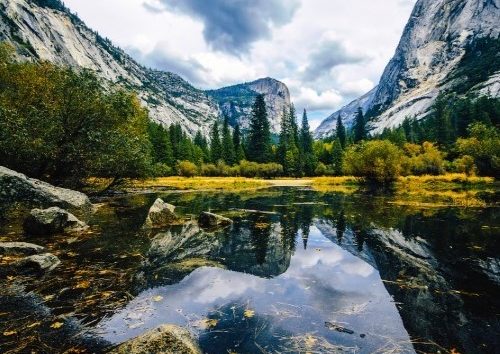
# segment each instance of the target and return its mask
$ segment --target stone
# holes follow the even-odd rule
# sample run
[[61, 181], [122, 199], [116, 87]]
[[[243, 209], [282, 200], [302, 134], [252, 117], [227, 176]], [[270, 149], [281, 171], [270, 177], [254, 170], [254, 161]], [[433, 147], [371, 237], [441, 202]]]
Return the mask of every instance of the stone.
[[44, 252], [45, 248], [41, 246], [35, 244], [23, 242], [0, 242], [0, 255], [35, 255]]
[[85, 223], [81, 221], [72, 214], [58, 207], [52, 207], [47, 209], [35, 209], [31, 210], [30, 214], [24, 222], [24, 230], [31, 235], [48, 235], [66, 232], [80, 231], [88, 227]]
[[175, 206], [174, 206], [163, 201], [162, 199], [158, 198], [153, 204], [149, 210], [144, 226], [146, 228], [157, 228], [167, 226], [172, 224], [178, 221], [179, 219], [175, 213]]
[[202, 212], [199, 216], [198, 220], [199, 226], [205, 228], [213, 228], [221, 226], [227, 226], [233, 224], [232, 220], [216, 214], [208, 212]]
[[181, 327], [173, 325], [162, 325], [122, 344], [110, 351], [110, 353], [117, 354], [127, 354], [131, 353], [138, 354], [152, 354], [156, 353], [169, 354], [200, 354], [202, 353], [198, 345], [192, 337], [189, 331]]
[[35, 179], [30, 178], [0, 165], [0, 202], [5, 203], [19, 203], [26, 204], [32, 207], [47, 208], [45, 207], [57, 206], [71, 211], [77, 213], [86, 214], [92, 212], [92, 205], [88, 197], [83, 193], [63, 188], [56, 187], [48, 183]]
[[14, 264], [14, 268], [23, 273], [32, 273], [43, 274], [51, 271], [57, 267], [61, 263], [59, 259], [54, 255], [50, 253], [45, 253], [43, 254], [35, 255], [24, 258]]

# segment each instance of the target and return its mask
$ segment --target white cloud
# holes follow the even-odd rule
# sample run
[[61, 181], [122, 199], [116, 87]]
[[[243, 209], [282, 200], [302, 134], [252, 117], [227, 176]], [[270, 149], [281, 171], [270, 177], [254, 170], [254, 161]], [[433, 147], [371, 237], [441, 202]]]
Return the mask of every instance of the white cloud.
[[[207, 5], [202, 1], [188, 0], [189, 4], [177, 1], [174, 7], [164, 4], [175, 4], [161, 0], [65, 0], [66, 5], [78, 14], [91, 27], [112, 40], [142, 62], [160, 69], [171, 70], [183, 76], [200, 88], [215, 88], [268, 76], [278, 79], [289, 85], [293, 99], [298, 109], [309, 108], [311, 116], [317, 117], [326, 110], [334, 110], [372, 88], [377, 83], [384, 68], [394, 52], [415, 0], [360, 0], [348, 2], [341, 0], [297, 0], [290, 4], [288, 0], [258, 1], [267, 5], [263, 12], [253, 4], [236, 6], [227, 0], [219, 0], [209, 3], [213, 10], [208, 13], [199, 7]], [[236, 28], [231, 22], [231, 13], [237, 18], [248, 19], [261, 14], [267, 21], [263, 28], [255, 27], [248, 21], [235, 32]], [[224, 19], [217, 19], [217, 5], [223, 10]]]

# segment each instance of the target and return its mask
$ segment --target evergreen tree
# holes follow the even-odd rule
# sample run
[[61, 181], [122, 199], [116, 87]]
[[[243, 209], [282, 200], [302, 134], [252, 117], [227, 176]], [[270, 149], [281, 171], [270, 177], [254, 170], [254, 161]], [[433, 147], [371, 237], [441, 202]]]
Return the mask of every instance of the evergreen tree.
[[204, 138], [200, 131], [199, 130], [195, 136], [194, 142], [195, 146], [196, 146], [201, 149], [203, 162], [210, 162], [210, 152], [208, 147], [208, 143], [205, 137]]
[[453, 139], [453, 130], [451, 118], [451, 113], [450, 108], [448, 104], [448, 99], [444, 95], [440, 95], [436, 100], [434, 104], [435, 135], [437, 143], [442, 147], [448, 146], [452, 143]]
[[235, 155], [235, 162], [238, 163], [243, 160], [245, 159], [245, 152], [244, 152], [242, 139], [239, 125], [237, 124], [234, 129], [233, 138], [233, 143]]
[[169, 131], [162, 126], [158, 124], [153, 122], [148, 122], [148, 133], [152, 146], [152, 157], [154, 163], [163, 163], [168, 165], [172, 167], [174, 164], [174, 159], [171, 141], [169, 135]]
[[222, 159], [229, 165], [233, 165], [235, 162], [235, 152], [234, 148], [233, 139], [229, 126], [229, 119], [226, 114], [224, 117], [223, 129], [222, 134]]
[[338, 176], [342, 175], [343, 166], [344, 152], [339, 138], [338, 138], [334, 141], [332, 149], [332, 168], [335, 175]]
[[292, 132], [293, 140], [297, 147], [298, 147], [300, 143], [299, 139], [299, 131], [297, 123], [296, 112], [293, 102], [290, 106], [289, 118]]
[[295, 119], [295, 111], [293, 105], [288, 112], [284, 107], [282, 115], [280, 136], [277, 154], [277, 160], [283, 167], [285, 175], [299, 176], [301, 173], [301, 158], [300, 160], [301, 153], [296, 142], [296, 135], [298, 134]]
[[250, 129], [248, 143], [247, 157], [252, 161], [262, 163], [267, 163], [271, 161], [272, 154], [271, 145], [271, 141], [270, 124], [267, 116], [266, 107], [263, 95], [259, 94], [256, 98], [252, 111], [250, 122]]
[[361, 141], [366, 139], [367, 135], [366, 128], [366, 124], [364, 116], [361, 108], [359, 106], [355, 120], [353, 131], [354, 135], [353, 137], [354, 143], [357, 143]]
[[337, 137], [340, 141], [343, 150], [344, 149], [345, 149], [347, 141], [346, 132], [345, 126], [343, 125], [342, 120], [340, 115], [339, 113], [337, 120], [336, 133]]
[[301, 160], [304, 174], [308, 176], [313, 176], [315, 172], [317, 163], [316, 157], [314, 153], [313, 146], [313, 138], [310, 131], [310, 127], [308, 122], [307, 111], [304, 109], [301, 128], [300, 133], [300, 144]]
[[217, 163], [222, 157], [222, 148], [219, 133], [219, 125], [217, 121], [216, 121], [213, 126], [211, 132], [210, 156], [212, 163]]

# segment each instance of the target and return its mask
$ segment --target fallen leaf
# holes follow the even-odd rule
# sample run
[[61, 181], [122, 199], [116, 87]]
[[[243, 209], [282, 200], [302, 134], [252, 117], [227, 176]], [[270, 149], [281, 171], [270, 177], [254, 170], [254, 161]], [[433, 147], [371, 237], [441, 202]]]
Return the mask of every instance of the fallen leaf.
[[78, 282], [76, 286], [74, 287], [77, 289], [86, 289], [90, 287], [90, 282], [86, 280]]
[[55, 295], [48, 295], [43, 298], [45, 302], [46, 301], [50, 301], [54, 299], [55, 297]]
[[163, 297], [159, 295], [154, 297], [153, 296], [153, 301], [158, 302], [159, 302], [163, 300]]
[[209, 318], [201, 320], [200, 320], [195, 323], [194, 326], [203, 329], [209, 329], [217, 327], [218, 321], [217, 319], [207, 319]]
[[254, 317], [255, 313], [255, 311], [248, 309], [244, 311], [244, 317], [246, 318], [250, 318]]
[[41, 325], [41, 322], [35, 322], [27, 326], [27, 328], [31, 328], [36, 327]]
[[57, 322], [53, 323], [50, 327], [54, 329], [58, 329], [62, 327], [64, 324], [61, 322]]
[[3, 334], [5, 336], [11, 336], [17, 334], [17, 331], [13, 330], [11, 331], [4, 331]]

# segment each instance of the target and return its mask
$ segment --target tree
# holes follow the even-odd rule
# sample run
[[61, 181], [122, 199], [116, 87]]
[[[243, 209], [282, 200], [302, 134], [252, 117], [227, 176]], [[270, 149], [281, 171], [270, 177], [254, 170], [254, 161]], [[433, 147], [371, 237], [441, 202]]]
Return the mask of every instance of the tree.
[[153, 122], [149, 122], [148, 127], [148, 131], [149, 139], [152, 145], [152, 157], [154, 163], [160, 163], [165, 164], [168, 166], [173, 167], [174, 163], [174, 159], [171, 141], [168, 130], [161, 125]]
[[366, 128], [366, 124], [362, 109], [359, 107], [357, 111], [357, 112], [354, 124], [354, 132], [353, 130], [354, 136], [354, 143], [357, 143], [366, 139], [367, 135]]
[[332, 167], [333, 173], [337, 176], [343, 175], [342, 174], [343, 168], [344, 152], [339, 138], [338, 138], [334, 141], [332, 151]]
[[339, 114], [337, 119], [336, 132], [337, 138], [339, 139], [342, 149], [345, 149], [347, 141], [346, 140], [346, 131], [345, 127], [342, 122], [341, 115]]
[[254, 103], [250, 120], [250, 130], [249, 134], [247, 155], [250, 160], [261, 163], [265, 163], [270, 161], [272, 156], [271, 147], [271, 141], [270, 124], [267, 116], [266, 107], [263, 94], [259, 94], [256, 98]]
[[202, 134], [201, 131], [198, 131], [194, 139], [194, 144], [201, 149], [202, 153], [203, 162], [210, 162], [210, 152], [208, 147], [208, 143], [206, 139]]
[[211, 131], [210, 152], [210, 156], [211, 160], [213, 163], [217, 163], [222, 157], [222, 148], [219, 133], [219, 125], [217, 121], [215, 121]]
[[234, 148], [233, 139], [229, 126], [229, 119], [227, 115], [225, 115], [224, 120], [222, 134], [222, 158], [226, 164], [231, 165], [235, 164], [235, 152]]
[[233, 139], [233, 143], [235, 155], [235, 162], [238, 163], [243, 160], [245, 159], [245, 154], [244, 152], [242, 139], [239, 125], [237, 124], [234, 129]]
[[315, 173], [317, 162], [313, 147], [313, 138], [311, 133], [307, 115], [307, 111], [304, 109], [301, 128], [299, 142], [300, 140], [300, 146], [301, 158], [303, 166], [303, 171], [306, 176], [313, 176]]

